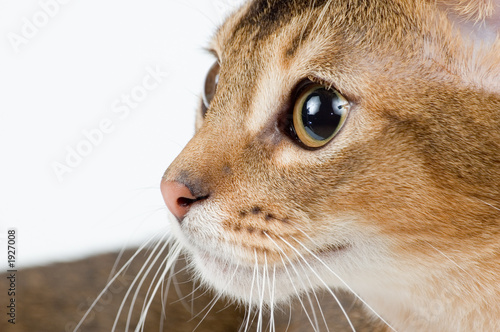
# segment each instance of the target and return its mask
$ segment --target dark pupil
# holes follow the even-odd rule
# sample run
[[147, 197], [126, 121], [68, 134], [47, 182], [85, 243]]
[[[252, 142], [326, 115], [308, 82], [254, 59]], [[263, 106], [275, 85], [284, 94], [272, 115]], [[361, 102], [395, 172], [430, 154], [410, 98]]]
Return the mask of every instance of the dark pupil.
[[302, 119], [305, 130], [312, 138], [319, 141], [327, 139], [335, 133], [341, 121], [342, 115], [344, 112], [344, 107], [336, 94], [326, 89], [320, 88], [311, 93], [305, 100], [302, 110]]

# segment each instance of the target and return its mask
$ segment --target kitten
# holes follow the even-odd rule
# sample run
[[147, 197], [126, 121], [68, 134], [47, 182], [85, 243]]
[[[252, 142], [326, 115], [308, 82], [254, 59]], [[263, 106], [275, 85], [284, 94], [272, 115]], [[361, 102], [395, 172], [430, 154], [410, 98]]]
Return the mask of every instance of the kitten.
[[[216, 59], [207, 76], [194, 137], [166, 172], [160, 185], [165, 201], [173, 216], [173, 234], [164, 236], [145, 257], [140, 251], [125, 253], [128, 260], [108, 283], [106, 279], [115, 256], [101, 256], [78, 262], [20, 272], [18, 323], [14, 328], [0, 320], [1, 331], [112, 331], [136, 330], [153, 331], [330, 331], [500, 331], [500, 47], [500, 2], [496, 0], [385, 0], [251, 0], [231, 16], [217, 32], [209, 48]], [[108, 284], [94, 302], [87, 298], [88, 291]], [[75, 280], [71, 290], [63, 289], [58, 275]], [[374, 319], [365, 318], [358, 304]]]
[[[500, 1], [455, 1], [253, 0], [234, 13], [217, 32], [209, 48], [216, 59], [207, 77], [195, 135], [165, 173], [161, 187], [166, 204], [176, 218], [173, 229], [176, 242], [186, 251], [201, 283], [248, 307], [247, 323], [254, 312], [262, 328], [260, 310], [272, 311], [301, 295], [321, 289], [340, 288], [355, 294], [371, 314], [381, 319], [389, 331], [500, 331], [500, 109]], [[330, 303], [339, 302], [333, 292]]]

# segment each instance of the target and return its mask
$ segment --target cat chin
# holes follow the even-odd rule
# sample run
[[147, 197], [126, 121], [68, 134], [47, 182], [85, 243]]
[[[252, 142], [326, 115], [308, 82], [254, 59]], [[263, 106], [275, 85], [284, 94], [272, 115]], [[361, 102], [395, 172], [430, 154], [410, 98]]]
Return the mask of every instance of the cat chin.
[[343, 236], [345, 242], [332, 244], [330, 237], [316, 238], [315, 248], [306, 248], [306, 244], [297, 244], [291, 253], [294, 257], [283, 257], [275, 251], [273, 258], [271, 251], [257, 258], [258, 253], [242, 246], [234, 246], [218, 239], [222, 230], [216, 228], [217, 224], [211, 221], [218, 219], [206, 212], [200, 214], [197, 209], [193, 209], [181, 228], [177, 222], [172, 226], [172, 232], [177, 241], [184, 247], [196, 276], [204, 285], [218, 293], [244, 304], [270, 308], [282, 304], [287, 304], [293, 298], [319, 289], [334, 288], [345, 288], [347, 282], [362, 275], [363, 267], [366, 263], [366, 257], [378, 256], [372, 245], [373, 238], [352, 232], [349, 237]]
[[[195, 270], [199, 280], [204, 284], [218, 293], [246, 305], [256, 306], [262, 308], [271, 308], [277, 305], [285, 305], [293, 298], [318, 289], [343, 286], [338, 278], [331, 274], [331, 270], [324, 267], [322, 263], [314, 263], [314, 258], [308, 256], [308, 265], [303, 262], [295, 261], [290, 261], [285, 264], [280, 264], [252, 266], [235, 263], [229, 259], [225, 258], [197, 249], [190, 248], [190, 255], [192, 262], [192, 266]], [[336, 252], [324, 252], [319, 254], [325, 261], [332, 260], [337, 260], [339, 255], [345, 255], [344, 251], [350, 250], [345, 248]]]

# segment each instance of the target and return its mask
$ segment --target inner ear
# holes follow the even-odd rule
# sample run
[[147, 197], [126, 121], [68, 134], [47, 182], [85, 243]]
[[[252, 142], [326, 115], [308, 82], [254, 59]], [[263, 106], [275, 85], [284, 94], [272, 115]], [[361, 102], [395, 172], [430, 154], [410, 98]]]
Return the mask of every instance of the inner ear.
[[486, 45], [492, 45], [496, 40], [500, 33], [500, 0], [438, 0], [437, 3], [439, 8], [445, 11], [452, 22], [460, 31], [465, 38], [473, 38], [475, 43], [482, 43]]

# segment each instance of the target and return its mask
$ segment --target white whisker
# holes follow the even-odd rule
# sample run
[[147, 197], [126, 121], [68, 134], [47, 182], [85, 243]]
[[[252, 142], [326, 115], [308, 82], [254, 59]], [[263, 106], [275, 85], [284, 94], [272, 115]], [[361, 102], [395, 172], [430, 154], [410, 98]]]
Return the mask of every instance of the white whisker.
[[[239, 263], [238, 263], [235, 268], [233, 273], [231, 277], [227, 283], [227, 285], [231, 284], [237, 272], [239, 267]], [[204, 308], [197, 314], [191, 318], [191, 320], [195, 319], [197, 317], [209, 307], [213, 301], [213, 298], [205, 308]], [[218, 295], [217, 300], [221, 298], [225, 291], [227, 287], [226, 285], [219, 293], [219, 297]], [[209, 290], [208, 289], [199, 296], [194, 299], [196, 299], [201, 297], [206, 294]], [[198, 288], [199, 288], [202, 286], [200, 285]], [[204, 319], [203, 317], [202, 321]]]
[[478, 199], [478, 200], [487, 205], [491, 207], [496, 210], [500, 211], [500, 208], [493, 205], [481, 199]]
[[283, 258], [283, 256], [287, 259], [290, 265], [294, 271], [302, 285], [304, 289], [306, 287], [305, 286], [302, 281], [301, 275], [298, 272], [295, 267], [295, 265], [278, 244], [266, 233], [265, 232], [266, 235], [271, 241], [277, 247], [280, 252], [280, 255], [285, 271], [287, 274], [291, 283], [291, 285], [295, 292], [305, 314], [311, 325], [314, 329], [316, 331], [318, 331], [316, 326], [310, 316], [304, 304], [299, 291], [298, 290], [295, 286], [295, 284], [289, 272], [285, 262]]
[[[316, 259], [330, 272], [356, 297], [385, 324], [391, 329], [391, 330], [396, 331], [392, 326], [375, 311], [372, 307], [353, 290], [339, 275], [335, 272], [321, 259], [308, 248], [303, 244], [292, 236], [293, 239], [307, 251], [310, 255]], [[303, 233], [310, 239], [310, 238], [304, 231]], [[293, 246], [292, 247], [293, 250], [296, 250]]]
[[[171, 268], [170, 272], [170, 276], [162, 281], [162, 297], [161, 302], [162, 308], [162, 312], [159, 331], [163, 331], [164, 321], [167, 317], [166, 312], [166, 307], [168, 294], [170, 287], [171, 281], [171, 277], [174, 273], [175, 263]], [[166, 284], [164, 287], [164, 280], [166, 280]]]
[[249, 302], [248, 300], [249, 305], [248, 309], [248, 313], [245, 326], [245, 332], [248, 331], [249, 324], [250, 322], [250, 318], [252, 310], [252, 302], [254, 287], [256, 281], [257, 275], [258, 264], [257, 259], [255, 262], [253, 274], [252, 279], [249, 296]]
[[[259, 307], [259, 312], [258, 316], [257, 329], [258, 331], [262, 331], [262, 323], [263, 325], [262, 319], [263, 307], [265, 291], [266, 272], [267, 266], [267, 256], [265, 256], [265, 264], [266, 264], [263, 268], [262, 277], [262, 284], [261, 288], [259, 287], [260, 292]], [[256, 261], [257, 259], [257, 254], [255, 249], [254, 248], [254, 252], [256, 256]], [[259, 280], [258, 277], [257, 280]]]
[[[280, 236], [280, 239], [292, 249], [305, 263], [310, 269], [311, 271], [326, 288], [329, 293], [330, 293], [337, 303], [347, 320], [353, 332], [354, 331], [355, 332], [355, 329], [352, 323], [345, 310], [340, 302], [337, 297], [326, 283], [317, 273], [312, 267], [309, 263], [297, 249], [290, 244], [290, 243]], [[295, 241], [303, 246], [303, 245], [292, 236], [292, 237]]]
[[[142, 274], [142, 278], [135, 290], [134, 295], [131, 300], [128, 314], [126, 324], [125, 331], [129, 331], [130, 322], [138, 293], [139, 293], [141, 286], [146, 277], [148, 276], [152, 266], [156, 261], [155, 259], [152, 263], [148, 263], [158, 250], [157, 246], [161, 245], [161, 241], [158, 241], [157, 245], [151, 252], [148, 257], [148, 258], [141, 268], [141, 269], [137, 274], [126, 293], [119, 308], [118, 313], [113, 326], [112, 331], [114, 331], [120, 315], [125, 303], [133, 288], [136, 283]], [[146, 266], [149, 266], [144, 274], [143, 271]], [[162, 253], [165, 246], [159, 251]], [[141, 312], [144, 312], [144, 303]], [[144, 300], [145, 302], [147, 298], [147, 293]], [[160, 256], [157, 254], [156, 259]], [[159, 270], [158, 268], [157, 274]]]
[[190, 311], [192, 316], [194, 313], [194, 306], [195, 296], [195, 292], [202, 287], [201, 283], [197, 288], [196, 286], [196, 282], [197, 281], [193, 280], [193, 285], [191, 294]]
[[[165, 264], [169, 258], [169, 254], [163, 260], [160, 265], [153, 277], [146, 293], [143, 304], [142, 311], [140, 312], [144, 312], [146, 303], [151, 292], [153, 284], [158, 277], [158, 282], [163, 286], [164, 277], [166, 276], [167, 270], [175, 268], [175, 264], [168, 268]], [[148, 269], [145, 274], [140, 283], [137, 287], [131, 304], [135, 303], [139, 290], [140, 290], [145, 279], [150, 272], [150, 269]], [[160, 251], [154, 261], [150, 264], [152, 269], [156, 261], [163, 253], [166, 247], [166, 245], [160, 249]], [[129, 312], [129, 318], [132, 314], [133, 306], [131, 305]], [[165, 266], [164, 272], [160, 272], [162, 266]], [[169, 279], [168, 285], [170, 285], [170, 281]], [[160, 278], [157, 276], [160, 275]], [[153, 297], [153, 295], [150, 296]]]
[[[202, 297], [210, 291], [207, 289], [201, 294], [195, 297], [194, 296], [194, 295], [196, 292], [197, 291], [203, 288], [203, 287], [201, 284], [196, 287], [195, 286], [193, 282], [193, 287], [192, 291], [188, 294], [172, 302], [171, 304], [174, 304], [187, 300], [187, 298], [191, 297], [190, 302], [192, 303], [196, 300]], [[193, 313], [193, 310], [191, 310], [191, 313]]]
[[271, 299], [270, 304], [271, 302], [270, 313], [270, 332], [275, 332], [275, 326], [274, 307], [274, 300], [276, 283], [276, 265], [273, 265], [273, 274], [271, 286]]
[[[312, 292], [317, 304], [318, 304], [318, 309], [320, 312], [321, 316], [326, 328], [327, 332], [329, 332], [329, 328], [321, 306], [321, 304], [317, 296], [315, 289], [314, 289], [311, 281], [302, 263], [300, 261], [299, 263], [309, 284], [311, 289], [312, 289]], [[318, 330], [320, 330], [319, 325], [316, 318], [316, 314], [314, 312], [315, 319], [317, 326]]]
[[457, 263], [452, 259], [440, 250], [433, 246], [433, 245], [426, 241], [423, 241], [426, 243], [432, 248], [438, 252], [462, 271], [468, 276], [472, 279], [474, 279], [474, 277], [466, 270]]
[[[164, 278], [169, 269], [177, 260], [179, 256], [182, 249], [180, 245], [176, 243], [171, 249], [168, 256], [169, 260], [166, 262], [165, 267], [164, 273], [162, 274], [162, 278]], [[145, 322], [145, 318], [146, 320], [147, 313], [155, 295], [161, 283], [157, 283], [156, 287], [153, 289], [151, 297], [146, 306], [144, 311], [141, 314], [141, 316], [136, 329], [136, 332], [138, 331], [138, 327], [143, 325]]]
[[[177, 274], [179, 273], [176, 273], [171, 276], [173, 286], [178, 298], [180, 298], [184, 297], [184, 296], [181, 289], [180, 288], [180, 282], [178, 282], [177, 278]], [[184, 302], [186, 301], [180, 301], [177, 303], [179, 303], [188, 311], [190, 310], [188, 305]]]
[[137, 256], [149, 243], [150, 239], [140, 246], [136, 251], [115, 275], [109, 280], [107, 284], [92, 303], [89, 308], [85, 313], [76, 326], [74, 332], [78, 331], [78, 330], [82, 325], [85, 320], [88, 316], [91, 311], [97, 303], [106, 292], [114, 281], [128, 268], [131, 263]]
[[219, 293], [217, 296], [212, 299], [209, 303], [200, 313], [206, 310], [208, 310], [207, 311], [200, 321], [193, 330], [192, 332], [194, 332], [203, 322], [208, 315], [212, 310], [214, 306], [215, 306], [222, 296], [222, 293]]
[[[118, 320], [120, 316], [126, 301], [139, 277], [143, 272], [149, 264], [148, 264], [154, 254], [162, 242], [158, 241], [153, 250], [146, 261], [144, 263], [134, 279], [130, 285], [122, 301], [117, 313], [113, 326], [111, 330], [113, 332], [116, 328], [117, 323], [118, 325]], [[130, 313], [129, 311], [129, 315], [127, 318], [127, 322], [125, 331], [128, 331], [128, 327], [130, 322]], [[132, 301], [131, 305], [131, 309], [133, 307], [134, 301]], [[165, 246], [170, 242], [166, 241], [164, 245]], [[153, 267], [149, 266], [148, 271]]]

